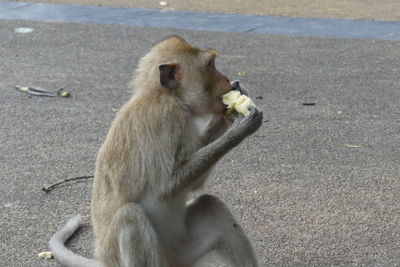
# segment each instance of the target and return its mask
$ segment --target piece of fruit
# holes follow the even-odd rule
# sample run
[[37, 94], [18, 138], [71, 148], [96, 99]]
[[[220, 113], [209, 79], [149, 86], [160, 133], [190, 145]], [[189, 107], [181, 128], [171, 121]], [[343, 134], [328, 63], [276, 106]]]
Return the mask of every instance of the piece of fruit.
[[53, 256], [51, 251], [45, 251], [38, 254], [38, 256], [39, 258], [44, 259], [51, 259]]
[[68, 98], [70, 95], [70, 93], [66, 91], [65, 91], [61, 93], [61, 97]]
[[228, 113], [232, 111], [232, 110], [236, 110], [237, 112], [242, 114], [245, 116], [249, 114], [249, 108], [252, 106], [256, 107], [255, 106], [254, 102], [248, 97], [245, 95], [241, 95], [240, 91], [229, 91], [229, 92], [225, 94], [222, 96], [222, 100], [223, 104], [227, 105], [227, 111]]

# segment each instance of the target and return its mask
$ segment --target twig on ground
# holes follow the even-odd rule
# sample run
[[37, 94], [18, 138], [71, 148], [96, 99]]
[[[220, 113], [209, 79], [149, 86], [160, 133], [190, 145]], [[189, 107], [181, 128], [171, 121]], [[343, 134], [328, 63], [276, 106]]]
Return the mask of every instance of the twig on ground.
[[63, 179], [55, 183], [48, 185], [42, 187], [41, 190], [45, 191], [46, 193], [51, 191], [52, 190], [57, 186], [63, 183], [64, 183], [76, 180], [83, 179], [89, 179], [95, 177], [92, 175], [90, 176], [85, 176], [75, 177]]

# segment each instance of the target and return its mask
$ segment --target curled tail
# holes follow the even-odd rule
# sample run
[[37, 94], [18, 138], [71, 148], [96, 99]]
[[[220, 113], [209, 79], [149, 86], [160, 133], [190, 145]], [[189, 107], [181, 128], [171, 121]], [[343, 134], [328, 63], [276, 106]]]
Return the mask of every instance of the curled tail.
[[67, 248], [66, 248], [64, 244], [68, 238], [70, 238], [75, 231], [81, 226], [82, 222], [80, 215], [76, 215], [68, 220], [68, 222], [57, 232], [52, 236], [49, 242], [49, 245], [55, 259], [56, 259], [63, 265], [70, 267], [98, 267], [101, 265], [97, 261], [86, 258], [74, 253]]

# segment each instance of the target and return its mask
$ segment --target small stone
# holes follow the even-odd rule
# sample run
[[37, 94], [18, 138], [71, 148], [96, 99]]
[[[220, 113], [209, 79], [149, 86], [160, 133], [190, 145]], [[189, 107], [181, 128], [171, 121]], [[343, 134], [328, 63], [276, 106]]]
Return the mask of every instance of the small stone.
[[25, 27], [19, 27], [21, 28], [16, 28], [14, 31], [17, 33], [30, 33], [34, 31], [34, 30], [33, 28]]
[[6, 208], [10, 208], [14, 206], [14, 204], [12, 203], [6, 203], [2, 205]]

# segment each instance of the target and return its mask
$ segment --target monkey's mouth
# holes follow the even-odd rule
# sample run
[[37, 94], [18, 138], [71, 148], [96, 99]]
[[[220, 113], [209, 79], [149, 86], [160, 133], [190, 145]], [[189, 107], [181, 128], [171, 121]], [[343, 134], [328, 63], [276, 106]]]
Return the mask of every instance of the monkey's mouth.
[[223, 103], [223, 94], [222, 96], [218, 96], [216, 99], [217, 103], [219, 103], [225, 107], [226, 109], [227, 105]]
[[213, 99], [215, 99], [215, 102], [213, 104], [213, 109], [212, 107], [214, 113], [223, 113], [225, 112], [227, 107], [226, 106], [223, 102], [223, 96], [217, 96]]

